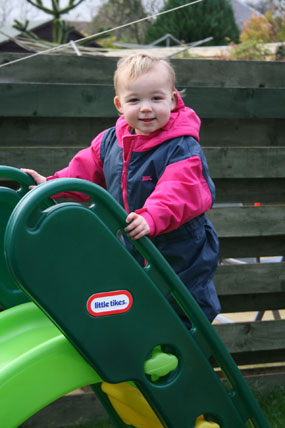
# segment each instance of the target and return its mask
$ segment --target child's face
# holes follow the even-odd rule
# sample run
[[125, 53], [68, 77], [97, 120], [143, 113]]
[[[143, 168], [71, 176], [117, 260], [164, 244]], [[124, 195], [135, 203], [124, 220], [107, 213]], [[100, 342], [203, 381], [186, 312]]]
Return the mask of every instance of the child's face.
[[136, 134], [147, 135], [163, 127], [169, 120], [171, 111], [175, 106], [177, 102], [177, 96], [176, 92], [172, 90], [167, 69], [162, 64], [158, 64], [150, 71], [140, 76], [135, 80], [129, 80], [123, 76], [119, 79], [118, 95], [114, 99], [115, 106], [120, 113], [124, 115], [126, 120], [130, 127], [134, 129]]

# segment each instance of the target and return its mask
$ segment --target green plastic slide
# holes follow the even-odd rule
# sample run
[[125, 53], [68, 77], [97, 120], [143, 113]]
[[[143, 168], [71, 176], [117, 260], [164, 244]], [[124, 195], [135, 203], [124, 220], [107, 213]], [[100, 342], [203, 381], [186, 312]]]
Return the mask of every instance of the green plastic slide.
[[15, 428], [41, 409], [65, 394], [85, 385], [93, 384], [102, 381], [96, 373], [85, 361], [51, 321], [32, 303], [26, 303], [6, 310], [0, 313], [0, 409], [0, 426], [4, 428]]
[[[148, 402], [163, 426], [170, 428], [193, 428], [198, 418], [202, 416], [223, 428], [244, 428], [250, 426], [257, 428], [270, 428], [249, 388], [227, 350], [199, 307], [178, 277], [147, 237], [132, 243], [147, 262], [145, 267], [140, 266], [127, 250], [121, 239], [125, 225], [126, 213], [105, 190], [88, 181], [75, 179], [61, 179], [44, 183], [24, 196], [12, 213], [6, 230], [5, 241], [6, 256], [10, 270], [25, 292], [60, 329], [73, 345], [106, 383], [115, 384], [133, 381]], [[31, 343], [28, 352], [24, 351], [27, 341], [23, 340], [22, 349], [9, 345], [9, 334], [4, 332], [4, 343], [8, 347], [3, 362], [8, 361], [13, 352], [17, 354], [11, 361], [23, 360], [32, 348], [36, 357], [31, 363], [42, 365], [22, 379], [15, 381], [10, 390], [4, 393], [6, 407], [15, 408], [14, 394], [20, 386], [26, 387], [34, 373], [40, 373], [42, 369], [48, 371], [45, 380], [35, 380], [42, 390], [41, 407], [47, 395], [46, 404], [57, 397], [54, 390], [59, 384], [62, 394], [66, 379], [61, 381], [70, 350], [65, 356], [60, 371], [56, 371], [59, 365], [51, 363], [50, 369], [37, 350], [44, 343], [49, 348], [50, 336], [43, 343], [41, 334], [35, 346]], [[41, 206], [49, 197], [64, 191], [77, 191], [90, 196], [92, 203], [88, 206], [67, 202], [42, 210]], [[153, 371], [153, 363], [148, 360], [156, 358], [158, 346], [165, 352], [174, 355], [177, 359], [174, 370], [168, 359], [163, 361], [163, 372]], [[184, 325], [169, 301], [170, 295], [193, 324], [190, 332]], [[225, 388], [212, 366], [211, 359], [215, 360], [228, 379], [229, 390]], [[20, 374], [21, 370], [13, 369], [10, 382]], [[21, 315], [14, 324], [17, 333], [21, 321]], [[82, 366], [87, 367], [77, 353], [73, 351]], [[23, 394], [17, 392], [17, 404]], [[77, 388], [75, 383], [64, 391]], [[54, 358], [59, 358], [60, 353], [57, 348]], [[129, 413], [125, 419], [127, 424], [131, 419]], [[32, 364], [23, 361], [23, 368]], [[24, 414], [24, 405], [17, 411]], [[136, 427], [151, 427], [135, 423]], [[11, 328], [11, 339], [16, 334]], [[75, 372], [74, 367], [66, 378]], [[14, 341], [21, 344], [21, 337]], [[112, 396], [119, 397], [116, 390]], [[29, 326], [33, 330], [34, 320]], [[40, 394], [36, 391], [35, 401]], [[95, 380], [86, 379], [89, 384]], [[30, 338], [38, 337], [33, 333]]]

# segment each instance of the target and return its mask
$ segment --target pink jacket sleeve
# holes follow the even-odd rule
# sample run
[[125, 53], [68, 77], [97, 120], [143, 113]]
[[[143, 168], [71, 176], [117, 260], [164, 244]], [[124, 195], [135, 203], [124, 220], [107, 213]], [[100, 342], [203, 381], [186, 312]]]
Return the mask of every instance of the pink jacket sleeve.
[[[100, 148], [102, 139], [105, 132], [104, 130], [94, 139], [89, 147], [78, 152], [72, 159], [67, 167], [57, 172], [52, 176], [48, 177], [47, 180], [50, 180], [60, 178], [78, 178], [87, 180], [95, 183], [105, 188], [106, 188], [105, 180], [103, 172], [101, 159], [100, 156]], [[89, 196], [76, 192], [65, 192], [53, 196], [57, 198], [68, 197], [82, 201], [85, 201], [89, 199]]]
[[202, 164], [199, 156], [193, 156], [184, 160], [168, 165], [152, 193], [146, 200], [142, 209], [136, 210], [137, 213], [143, 216], [150, 226], [150, 238], [159, 234], [166, 233], [174, 230], [188, 221], [200, 215], [210, 209], [212, 204], [212, 198], [210, 190], [203, 174]]

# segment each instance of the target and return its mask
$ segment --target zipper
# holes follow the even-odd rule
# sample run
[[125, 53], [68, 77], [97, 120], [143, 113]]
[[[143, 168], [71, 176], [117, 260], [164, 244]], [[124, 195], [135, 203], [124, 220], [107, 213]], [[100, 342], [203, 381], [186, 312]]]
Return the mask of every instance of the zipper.
[[127, 140], [123, 141], [123, 167], [121, 181], [122, 194], [123, 202], [124, 207], [128, 214], [130, 212], [127, 195], [127, 183], [128, 169], [132, 153], [133, 141], [125, 141]]

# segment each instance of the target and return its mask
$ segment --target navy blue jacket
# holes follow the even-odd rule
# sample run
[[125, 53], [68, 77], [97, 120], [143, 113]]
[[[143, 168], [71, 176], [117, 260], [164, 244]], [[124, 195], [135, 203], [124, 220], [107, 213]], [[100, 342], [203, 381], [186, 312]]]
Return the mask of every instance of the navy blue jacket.
[[[211, 223], [205, 216], [205, 212], [211, 208], [215, 197], [215, 187], [210, 177], [206, 160], [199, 142], [200, 120], [193, 110], [186, 107], [179, 96], [177, 105], [171, 113], [170, 121], [162, 128], [149, 135], [133, 135], [132, 131], [122, 115], [118, 120], [115, 127], [101, 133], [92, 141], [91, 146], [77, 153], [67, 167], [48, 178], [72, 177], [85, 179], [96, 183], [107, 189], [114, 198], [129, 212], [136, 212], [144, 217], [150, 227], [149, 236], [198, 302], [210, 321], [220, 312], [220, 306], [212, 279], [217, 267], [219, 247], [217, 235]], [[133, 247], [129, 249], [140, 262], [140, 258]], [[85, 199], [83, 195], [79, 195], [79, 199]]]

